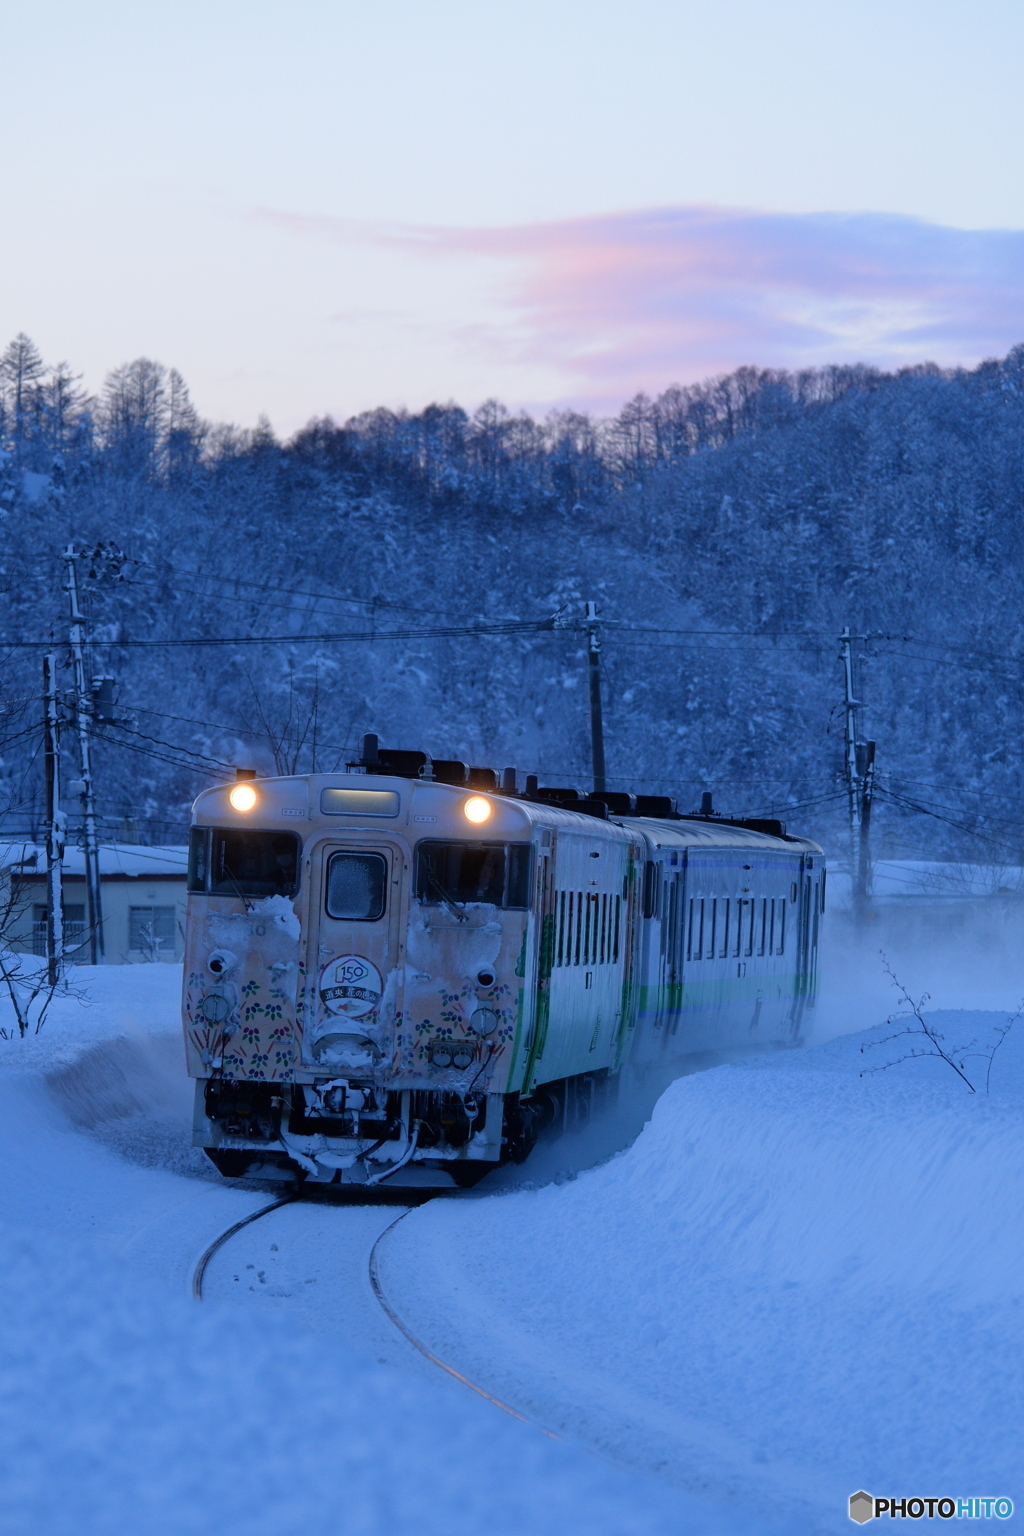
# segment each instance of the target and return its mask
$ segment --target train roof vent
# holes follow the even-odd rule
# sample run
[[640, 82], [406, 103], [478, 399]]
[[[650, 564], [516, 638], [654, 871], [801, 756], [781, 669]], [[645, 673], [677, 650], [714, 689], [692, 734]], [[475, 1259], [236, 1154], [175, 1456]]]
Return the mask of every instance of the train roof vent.
[[435, 782], [460, 786], [464, 786], [466, 782], [467, 768], [464, 762], [457, 760], [444, 760], [435, 758], [432, 765]]
[[582, 798], [568, 804], [565, 808], [600, 819], [608, 819], [608, 808], [602, 799], [594, 798]]
[[408, 778], [418, 778], [422, 767], [426, 764], [427, 756], [424, 752], [389, 749], [378, 747], [379, 767], [385, 772], [396, 776]]
[[589, 798], [603, 803], [611, 815], [629, 815], [633, 808], [633, 796], [625, 792], [601, 791], [592, 794]]
[[786, 824], [780, 820], [773, 818], [747, 817], [731, 817], [715, 812], [708, 813], [694, 811], [686, 815], [685, 819], [700, 821], [714, 825], [737, 827], [780, 838], [786, 838]]
[[572, 788], [558, 787], [547, 787], [541, 786], [536, 789], [536, 797], [540, 800], [555, 804], [568, 804], [580, 799], [578, 791]]
[[637, 795], [635, 799], [635, 809], [634, 814], [639, 817], [669, 818], [673, 819], [677, 817], [676, 801], [672, 798], [667, 796], [645, 795]]
[[467, 781], [469, 787], [481, 790], [497, 790], [497, 774], [493, 769], [485, 767], [469, 767]]

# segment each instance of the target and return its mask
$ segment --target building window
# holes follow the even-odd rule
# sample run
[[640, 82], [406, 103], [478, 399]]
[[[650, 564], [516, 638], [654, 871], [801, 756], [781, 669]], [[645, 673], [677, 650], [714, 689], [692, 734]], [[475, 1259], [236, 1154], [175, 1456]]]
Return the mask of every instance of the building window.
[[129, 908], [129, 950], [147, 955], [152, 958], [159, 954], [174, 953], [176, 935], [175, 910], [173, 906], [142, 906]]
[[[85, 940], [85, 904], [66, 904], [63, 909], [64, 915], [64, 949], [66, 954], [79, 948]], [[47, 951], [47, 905], [36, 903], [33, 908], [32, 951], [35, 956], [44, 957]]]

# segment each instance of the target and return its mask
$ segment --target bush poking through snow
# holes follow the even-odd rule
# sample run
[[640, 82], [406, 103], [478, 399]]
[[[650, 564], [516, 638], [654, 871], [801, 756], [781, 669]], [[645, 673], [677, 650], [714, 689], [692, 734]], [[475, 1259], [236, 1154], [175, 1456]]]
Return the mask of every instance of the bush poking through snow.
[[994, 1028], [995, 1041], [990, 1046], [976, 1051], [972, 1048], [979, 1043], [976, 1039], [954, 1048], [947, 1048], [946, 1038], [923, 1014], [924, 1004], [930, 1000], [930, 994], [924, 993], [916, 1002], [892, 969], [884, 953], [880, 951], [884, 968], [910, 1010], [910, 1014], [900, 1013], [892, 1014], [886, 1022], [891, 1025], [910, 1019], [906, 1027], [880, 1039], [867, 1041], [860, 1046], [861, 1053], [906, 1037], [918, 1042], [902, 1055], [861, 1072], [861, 1077], [886, 1070], [907, 1060], [930, 1057], [942, 1060], [955, 1072], [971, 1093], [977, 1093], [977, 1087], [967, 1074], [965, 1064], [968, 1060], [980, 1058], [986, 1062], [985, 1091], [990, 1093], [992, 1066], [996, 1054], [1024, 1010], [1024, 1000], [1013, 1015]]

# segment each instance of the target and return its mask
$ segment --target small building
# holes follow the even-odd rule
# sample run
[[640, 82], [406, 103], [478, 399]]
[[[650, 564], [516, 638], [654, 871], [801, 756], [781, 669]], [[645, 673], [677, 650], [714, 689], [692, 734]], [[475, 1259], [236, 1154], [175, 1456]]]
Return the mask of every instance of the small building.
[[[179, 962], [183, 956], [188, 847], [112, 844], [99, 848], [105, 963]], [[10, 918], [2, 942], [11, 949], [43, 956], [46, 952], [46, 851], [43, 845], [26, 842], [0, 843], [0, 874], [5, 908], [10, 905]], [[63, 900], [66, 949], [74, 963], [90, 962], [84, 854], [82, 848], [67, 846], [63, 863]]]

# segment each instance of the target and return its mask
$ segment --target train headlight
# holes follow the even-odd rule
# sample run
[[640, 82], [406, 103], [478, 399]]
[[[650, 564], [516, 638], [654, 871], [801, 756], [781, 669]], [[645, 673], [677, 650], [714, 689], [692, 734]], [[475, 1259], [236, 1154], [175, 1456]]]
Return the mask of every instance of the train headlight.
[[235, 785], [229, 793], [229, 802], [235, 811], [248, 812], [252, 810], [256, 804], [258, 798], [256, 790], [248, 783], [243, 782]]
[[464, 814], [470, 822], [478, 825], [487, 821], [492, 813], [491, 803], [485, 798], [481, 796], [472, 796], [464, 803]]

